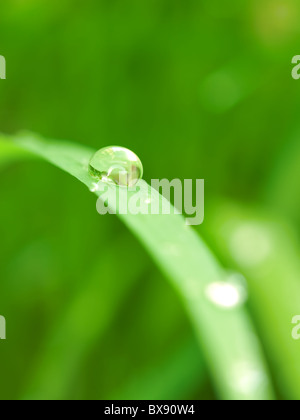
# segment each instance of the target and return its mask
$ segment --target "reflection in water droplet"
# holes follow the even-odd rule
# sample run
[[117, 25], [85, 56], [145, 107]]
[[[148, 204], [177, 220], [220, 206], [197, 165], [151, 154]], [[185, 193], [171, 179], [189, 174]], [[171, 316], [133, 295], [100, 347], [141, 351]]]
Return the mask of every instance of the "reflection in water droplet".
[[143, 167], [141, 162], [137, 155], [128, 149], [116, 146], [104, 148], [95, 153], [91, 159], [89, 165], [89, 172], [93, 177], [105, 182], [113, 183], [120, 186], [132, 187], [143, 177]]
[[235, 390], [246, 395], [256, 392], [257, 393], [258, 389], [265, 387], [268, 382], [266, 376], [263, 371], [260, 367], [253, 364], [253, 362], [245, 360], [246, 361], [237, 361], [234, 367], [232, 374], [233, 382], [232, 380], [232, 385]]
[[92, 192], [97, 192], [99, 190], [99, 186], [98, 183], [93, 183], [93, 185], [91, 189], [89, 190]]
[[214, 282], [210, 284], [206, 287], [206, 295], [209, 299], [211, 301], [218, 306], [231, 309], [239, 306], [245, 303], [248, 296], [246, 286], [246, 281], [242, 275], [235, 274], [231, 274], [226, 281]]

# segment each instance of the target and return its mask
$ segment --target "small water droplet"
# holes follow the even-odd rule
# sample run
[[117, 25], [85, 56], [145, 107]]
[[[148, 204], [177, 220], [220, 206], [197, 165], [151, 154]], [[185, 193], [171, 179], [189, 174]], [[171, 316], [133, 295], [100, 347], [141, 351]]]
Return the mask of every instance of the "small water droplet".
[[242, 275], [235, 274], [231, 274], [226, 281], [219, 281], [211, 283], [207, 286], [206, 291], [206, 295], [210, 301], [211, 301], [217, 306], [230, 309], [243, 305], [247, 299], [248, 295], [246, 287], [246, 282]]
[[99, 190], [99, 186], [98, 183], [93, 183], [93, 185], [91, 189], [89, 190], [92, 192], [97, 192]]
[[101, 149], [92, 156], [89, 165], [89, 171], [91, 175], [99, 180], [115, 184], [121, 186], [132, 187], [143, 177], [143, 167], [142, 163], [136, 154], [130, 150], [119, 146], [112, 146]]
[[257, 393], [259, 389], [266, 388], [268, 381], [264, 372], [261, 367], [253, 363], [254, 362], [249, 360], [240, 361], [238, 360], [235, 364], [231, 373], [232, 377], [232, 388], [241, 393], [248, 395], [255, 392]]

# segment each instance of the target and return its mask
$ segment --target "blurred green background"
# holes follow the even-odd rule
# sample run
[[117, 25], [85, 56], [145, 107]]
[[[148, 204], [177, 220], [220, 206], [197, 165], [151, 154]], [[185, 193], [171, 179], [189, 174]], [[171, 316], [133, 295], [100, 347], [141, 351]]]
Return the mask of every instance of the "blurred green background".
[[[300, 314], [299, 238], [300, 226], [300, 120], [300, 83], [291, 78], [291, 58], [300, 53], [300, 2], [295, 0], [192, 0], [3, 0], [0, 5], [0, 53], [7, 59], [7, 80], [0, 80], [0, 130], [6, 134], [28, 129], [50, 138], [67, 139], [98, 148], [116, 143], [134, 150], [143, 161], [146, 181], [156, 178], [204, 178], [206, 182], [206, 222], [197, 229], [226, 268], [241, 272], [248, 281], [249, 291], [248, 307], [261, 341], [279, 399], [300, 399], [300, 341], [292, 341], [292, 317]], [[95, 210], [95, 197], [69, 176], [41, 162], [32, 160], [1, 168], [0, 314], [7, 319], [7, 341], [0, 341], [0, 399], [36, 398], [41, 399], [210, 399], [218, 398], [181, 301], [138, 242], [114, 216], [100, 217]]]

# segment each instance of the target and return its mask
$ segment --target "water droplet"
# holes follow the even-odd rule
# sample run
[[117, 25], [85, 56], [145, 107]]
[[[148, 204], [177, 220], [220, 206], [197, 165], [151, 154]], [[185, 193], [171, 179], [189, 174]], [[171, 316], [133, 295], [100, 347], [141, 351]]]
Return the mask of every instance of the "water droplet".
[[113, 183], [120, 186], [132, 187], [143, 177], [143, 166], [137, 155], [128, 149], [116, 146], [102, 148], [92, 156], [89, 165], [89, 172], [93, 177], [105, 182]]
[[93, 185], [91, 189], [89, 190], [92, 192], [97, 192], [99, 190], [99, 186], [98, 183], [93, 183]]
[[246, 286], [246, 282], [243, 276], [234, 273], [228, 277], [227, 281], [223, 281], [215, 282], [209, 284], [206, 289], [206, 296], [217, 306], [230, 309], [243, 305], [248, 298], [248, 294]]
[[255, 392], [257, 393], [259, 389], [264, 389], [267, 385], [268, 381], [264, 372], [261, 367], [249, 360], [240, 361], [238, 360], [234, 366], [231, 373], [232, 377], [232, 388], [239, 392], [243, 394], [248, 395]]

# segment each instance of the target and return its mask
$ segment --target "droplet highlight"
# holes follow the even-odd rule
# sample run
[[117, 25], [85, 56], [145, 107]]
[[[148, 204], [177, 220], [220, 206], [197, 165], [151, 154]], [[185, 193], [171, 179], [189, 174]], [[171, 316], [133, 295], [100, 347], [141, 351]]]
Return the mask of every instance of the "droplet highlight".
[[143, 166], [141, 161], [135, 153], [128, 149], [117, 146], [112, 146], [101, 149], [94, 154], [91, 159], [89, 165], [89, 173], [99, 181], [107, 182], [126, 187], [134, 187], [143, 175]]
[[248, 297], [248, 294], [246, 286], [246, 281], [242, 275], [235, 274], [231, 274], [226, 281], [222, 281], [210, 283], [206, 288], [205, 292], [207, 297], [211, 302], [220, 307], [229, 309], [237, 307], [243, 305], [246, 301]]

